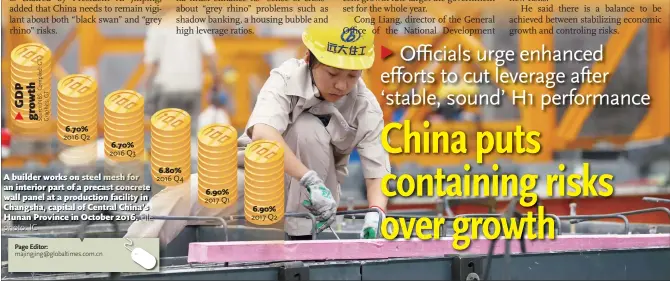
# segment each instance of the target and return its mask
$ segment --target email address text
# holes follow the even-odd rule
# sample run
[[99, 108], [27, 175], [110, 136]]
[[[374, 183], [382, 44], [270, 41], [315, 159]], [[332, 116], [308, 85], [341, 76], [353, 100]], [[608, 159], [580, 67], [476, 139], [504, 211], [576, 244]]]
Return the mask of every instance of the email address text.
[[37, 258], [35, 257], [43, 258], [66, 257], [96, 257], [104, 255], [102, 252], [90, 252], [56, 251], [27, 251], [25, 252], [16, 252], [14, 256], [18, 257]]

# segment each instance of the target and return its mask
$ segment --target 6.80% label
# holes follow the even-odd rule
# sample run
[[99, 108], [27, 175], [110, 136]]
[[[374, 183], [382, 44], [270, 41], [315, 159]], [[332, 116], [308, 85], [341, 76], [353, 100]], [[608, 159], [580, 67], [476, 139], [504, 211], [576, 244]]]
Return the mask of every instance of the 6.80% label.
[[156, 177], [156, 181], [161, 182], [168, 182], [170, 181], [179, 183], [183, 183], [184, 181], [184, 177], [180, 175], [178, 175], [182, 173], [182, 169], [177, 167], [177, 168], [162, 167], [157, 170], [161, 174], [174, 174], [176, 175], [158, 176]]

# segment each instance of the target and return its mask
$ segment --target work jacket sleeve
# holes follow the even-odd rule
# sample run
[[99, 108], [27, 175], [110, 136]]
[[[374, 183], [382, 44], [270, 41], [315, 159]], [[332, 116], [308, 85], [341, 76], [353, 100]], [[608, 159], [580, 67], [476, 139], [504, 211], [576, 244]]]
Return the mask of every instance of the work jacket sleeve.
[[384, 125], [383, 113], [379, 110], [374, 110], [368, 109], [361, 118], [361, 123], [358, 130], [364, 130], [365, 134], [364, 136], [357, 146], [357, 147], [365, 179], [379, 178], [383, 177], [391, 172], [389, 156], [387, 151], [382, 147], [381, 135]]
[[256, 103], [248, 120], [246, 132], [250, 138], [249, 129], [258, 124], [266, 124], [278, 130], [282, 135], [290, 123], [289, 115], [291, 111], [291, 99], [286, 92], [287, 86], [286, 77], [277, 70], [272, 70], [270, 76], [261, 89], [257, 97]]

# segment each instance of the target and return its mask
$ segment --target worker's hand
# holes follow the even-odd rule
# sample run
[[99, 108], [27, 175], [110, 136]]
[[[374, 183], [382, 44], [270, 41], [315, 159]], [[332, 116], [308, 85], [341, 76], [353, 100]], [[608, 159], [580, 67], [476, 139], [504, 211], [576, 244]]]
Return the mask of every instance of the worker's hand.
[[378, 212], [369, 212], [365, 215], [363, 228], [360, 234], [360, 239], [376, 239], [377, 235], [380, 230], [378, 228], [380, 220], [384, 220], [383, 219]]
[[318, 230], [322, 230], [328, 227], [334, 220], [337, 209], [337, 205], [330, 190], [326, 187], [322, 179], [321, 180], [315, 171], [308, 171], [300, 181], [301, 186], [305, 187], [309, 193], [308, 200], [304, 200], [302, 203], [316, 218], [319, 223], [317, 226]]

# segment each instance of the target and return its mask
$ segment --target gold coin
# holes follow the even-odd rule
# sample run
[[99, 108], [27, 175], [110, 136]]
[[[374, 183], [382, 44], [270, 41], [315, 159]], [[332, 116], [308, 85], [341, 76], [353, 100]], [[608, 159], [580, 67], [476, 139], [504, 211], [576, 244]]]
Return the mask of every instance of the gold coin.
[[25, 69], [31, 69], [39, 67], [44, 64], [51, 63], [51, 53], [50, 49], [46, 46], [42, 44], [36, 43], [26, 43], [18, 46], [13, 49], [10, 55], [12, 65], [14, 65], [18, 68]]
[[65, 125], [91, 125], [95, 124], [97, 128], [98, 120], [97, 114], [92, 114], [94, 115], [87, 116], [83, 116], [75, 117], [78, 119], [67, 117], [69, 116], [61, 115], [57, 116], [57, 122], [59, 122]]
[[265, 185], [261, 185], [256, 182], [250, 181], [248, 179], [244, 179], [244, 187], [245, 193], [252, 194], [258, 196], [273, 196], [277, 194], [281, 194], [285, 193], [284, 188], [285, 190], [285, 186], [283, 178], [277, 181], [277, 182]]
[[191, 164], [190, 159], [187, 157], [183, 157], [170, 159], [166, 160], [160, 159], [155, 157], [153, 151], [151, 151], [150, 162], [152, 166], [157, 168], [160, 167], [167, 167], [176, 166], [180, 167], [185, 166], [190, 166]]
[[275, 202], [279, 200], [284, 200], [285, 194], [284, 192], [270, 193], [265, 194], [253, 193], [249, 192], [245, 186], [245, 193], [244, 191], [245, 200], [248, 200], [249, 203], [253, 203], [254, 204], [260, 203]]
[[219, 157], [215, 158], [210, 155], [206, 155], [200, 152], [196, 153], [198, 163], [202, 163], [208, 170], [213, 170], [226, 169], [234, 167], [238, 167], [238, 159], [235, 157], [230, 157], [228, 154], [228, 157]]
[[119, 115], [111, 112], [107, 109], [105, 107], [103, 115], [105, 120], [108, 120], [118, 124], [135, 124], [136, 122], [140, 122], [145, 123], [144, 112], [140, 111], [132, 113], [124, 114], [123, 116], [119, 116]]
[[87, 115], [93, 113], [98, 114], [99, 112], [97, 105], [97, 99], [93, 98], [85, 102], [85, 100], [79, 103], [73, 103], [65, 102], [61, 99], [57, 99], [56, 103], [57, 107], [57, 112], [61, 113], [62, 112], [71, 115]]
[[120, 136], [114, 135], [109, 129], [108, 131], [105, 127], [104, 136], [104, 140], [110, 142], [126, 142], [131, 141], [136, 143], [137, 144], [145, 144], [145, 138], [143, 134], [142, 133], [133, 135], [129, 133], [124, 132], [122, 132], [128, 134], [126, 135], [118, 135]]
[[116, 123], [107, 119], [103, 119], [103, 125], [106, 131], [112, 132], [116, 134], [124, 135], [131, 134], [140, 134], [145, 135], [144, 127], [144, 123], [142, 120], [138, 120], [134, 123], [130, 123], [124, 124]]
[[120, 90], [111, 93], [105, 97], [104, 103], [105, 109], [105, 113], [117, 117], [121, 117], [130, 115], [134, 114], [138, 112], [144, 112], [144, 97], [138, 93], [134, 91], [130, 90]]
[[29, 73], [22, 73], [12, 72], [10, 75], [10, 80], [12, 83], [12, 85], [16, 85], [17, 83], [23, 85], [29, 85], [30, 83], [34, 83], [35, 87], [39, 89], [44, 89], [45, 84], [49, 84], [52, 77], [50, 73], [43, 73], [39, 72]]
[[274, 181], [285, 176], [285, 171], [282, 169], [278, 169], [274, 171], [272, 171], [268, 170], [263, 173], [256, 174], [245, 169], [244, 172], [244, 177], [247, 178], [260, 182], [267, 182]]
[[111, 130], [111, 131], [127, 133], [133, 132], [134, 133], [140, 132], [145, 133], [144, 128], [144, 124], [143, 120], [137, 120], [133, 123], [117, 123], [105, 118], [104, 120], [103, 118], [103, 124], [105, 128]]
[[199, 179], [202, 179], [204, 183], [206, 183], [209, 185], [213, 185], [215, 186], [219, 184], [226, 183], [227, 183], [233, 180], [237, 183], [237, 172], [233, 173], [223, 174], [215, 174], [203, 173], [202, 171], [198, 170]]
[[74, 100], [83, 98], [88, 97], [92, 95], [97, 94], [98, 88], [97, 82], [90, 76], [81, 74], [73, 74], [65, 77], [60, 80], [57, 85], [57, 90], [59, 98], [66, 100]]
[[233, 172], [237, 173], [238, 169], [237, 165], [219, 165], [217, 166], [209, 165], [200, 160], [197, 160], [198, 169], [203, 171], [203, 173], [210, 174], [229, 174]]
[[[18, 64], [17, 64], [12, 61], [10, 64], [11, 68], [10, 71], [15, 72], [25, 73], [44, 72], [50, 72], [52, 69], [54, 64], [49, 60], [49, 61], [42, 60], [42, 61], [38, 63], [28, 67]], [[40, 58], [36, 56], [35, 56], [30, 60], [35, 60]]]
[[282, 158], [282, 161], [278, 161], [272, 165], [265, 166], [261, 167], [259, 167], [253, 163], [250, 163], [246, 161], [244, 162], [245, 171], [248, 171], [254, 174], [262, 175], [285, 169], [285, 164]]
[[184, 143], [189, 143], [187, 144], [191, 145], [192, 141], [191, 137], [187, 134], [185, 134], [182, 136], [175, 136], [171, 138], [159, 137], [153, 132], [150, 133], [151, 139], [151, 140], [155, 145], [160, 146], [174, 147], [177, 146], [183, 146]]
[[188, 129], [190, 132], [191, 122], [191, 118], [187, 112], [183, 110], [175, 108], [167, 108], [157, 112], [151, 117], [152, 131], [162, 132], [172, 134], [181, 134]]
[[[202, 160], [206, 165], [214, 167], [217, 166], [226, 167], [233, 166], [237, 166], [238, 159], [236, 154], [228, 153], [221, 153], [217, 155], [213, 155], [206, 154], [199, 150], [197, 153], [198, 160]], [[218, 156], [214, 158], [213, 156]]]
[[217, 148], [221, 148], [226, 149], [230, 147], [237, 147], [237, 132], [233, 126], [227, 125], [216, 124], [212, 124], [202, 128], [198, 133], [198, 146], [202, 146], [204, 148], [209, 148], [213, 150]]
[[150, 142], [152, 151], [155, 151], [162, 158], [168, 158], [185, 155], [186, 153], [190, 158], [191, 154], [191, 144], [187, 142], [171, 144], [172, 145], [161, 145], [156, 143], [156, 140], [152, 139]]
[[279, 200], [280, 196], [282, 199], [285, 195], [285, 191], [278, 189], [274, 191], [278, 191], [276, 192], [268, 192], [264, 193], [252, 192], [246, 188], [250, 187], [245, 183], [245, 187], [244, 195], [248, 197], [253, 200], [260, 201], [275, 200]]
[[234, 174], [237, 175], [239, 170], [239, 168], [234, 166], [228, 167], [218, 167], [215, 169], [207, 169], [202, 163], [198, 162], [197, 165], [199, 173], [206, 175], [210, 175], [212, 177], [220, 177], [224, 176], [227, 177]]
[[189, 156], [188, 154], [182, 155], [178, 155], [171, 158], [162, 158], [159, 156], [152, 150], [151, 152], [150, 161], [151, 165], [159, 167], [166, 166], [182, 166], [191, 165], [191, 161]]
[[187, 142], [191, 145], [191, 139], [190, 130], [186, 130], [185, 132], [179, 134], [175, 134], [175, 136], [164, 136], [152, 130], [150, 131], [151, 141], [158, 145], [166, 146], [170, 147], [177, 143], [181, 144], [182, 143]]
[[266, 189], [271, 187], [274, 188], [278, 188], [282, 189], [284, 188], [283, 184], [285, 179], [285, 175], [283, 172], [279, 172], [274, 175], [268, 175], [264, 177], [251, 177], [247, 175], [245, 170], [245, 177], [244, 175], [245, 182], [252, 184], [256, 187], [264, 188]]
[[41, 79], [44, 81], [50, 81], [52, 77], [52, 70], [50, 66], [42, 67], [42, 69], [38, 69], [30, 71], [25, 71], [18, 68], [11, 64], [10, 69], [10, 78], [12, 81], [23, 82], [28, 82], [32, 81], [37, 82]]
[[271, 165], [277, 161], [283, 160], [284, 155], [284, 150], [282, 146], [278, 142], [265, 140], [258, 140], [260, 141], [255, 141], [248, 145], [245, 150], [245, 163], [255, 166], [260, 167]]
[[202, 147], [196, 147], [198, 157], [205, 159], [211, 159], [209, 161], [216, 163], [223, 163], [234, 162], [237, 166], [238, 158], [238, 150], [236, 147], [226, 151], [217, 152], [215, 153], [204, 150]]
[[191, 137], [185, 134], [183, 137], [178, 137], [176, 136], [172, 138], [166, 138], [156, 137], [156, 134], [153, 132], [151, 132], [151, 142], [156, 146], [166, 147], [172, 149], [176, 147], [183, 147], [186, 142], [189, 146], [189, 150], [190, 150], [191, 143]]
[[192, 157], [189, 150], [181, 150], [165, 148], [159, 148], [153, 145], [150, 145], [150, 149], [152, 153], [152, 157], [159, 160], [164, 161], [170, 160], [171, 161], [180, 161], [183, 159], [191, 159]]
[[197, 172], [198, 176], [199, 186], [210, 188], [215, 187], [235, 187], [237, 190], [238, 183], [238, 179], [236, 175], [231, 175], [227, 177], [210, 177], [207, 175]]
[[134, 135], [128, 132], [121, 132], [127, 134], [125, 135], [117, 135], [106, 128], [104, 128], [103, 136], [105, 140], [105, 141], [114, 142], [112, 141], [122, 142], [131, 141], [136, 142], [140, 142], [144, 145], [144, 136], [143, 132], [141, 132], [134, 134]]
[[278, 165], [277, 169], [271, 170], [273, 169], [267, 169], [259, 170], [261, 169], [252, 170], [251, 167], [245, 165], [245, 171], [244, 169], [245, 177], [261, 181], [265, 181], [265, 179], [272, 179], [280, 177], [280, 176], [284, 176], [285, 172], [283, 165]]

